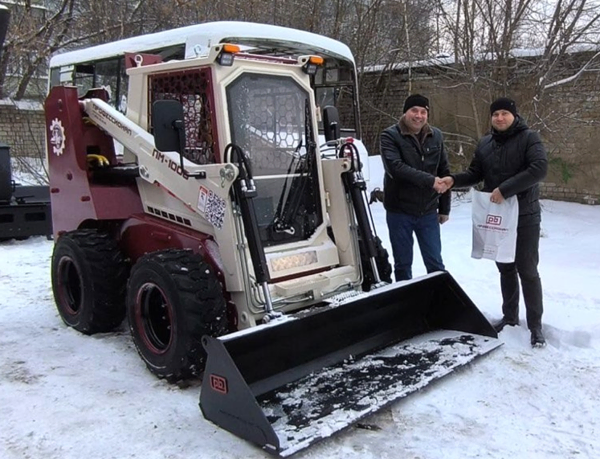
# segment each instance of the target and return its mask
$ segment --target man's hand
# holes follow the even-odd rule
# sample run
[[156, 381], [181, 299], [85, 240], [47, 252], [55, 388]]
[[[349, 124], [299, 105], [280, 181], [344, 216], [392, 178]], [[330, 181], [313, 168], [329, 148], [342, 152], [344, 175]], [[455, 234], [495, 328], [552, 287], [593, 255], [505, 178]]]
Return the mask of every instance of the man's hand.
[[433, 186], [434, 190], [438, 193], [441, 194], [447, 191], [447, 188], [445, 184], [440, 177], [435, 177], [435, 180]]
[[438, 214], [438, 220], [440, 225], [443, 224], [449, 220], [449, 215]]
[[441, 194], [444, 193], [453, 186], [454, 182], [454, 180], [452, 177], [448, 176], [443, 178], [436, 177], [434, 184], [434, 188], [437, 192]]
[[498, 203], [499, 204], [503, 202], [504, 200], [504, 198], [502, 194], [499, 189], [500, 188], [495, 188], [492, 193], [490, 197], [490, 201], [494, 203]]
[[446, 185], [447, 189], [448, 189], [452, 188], [454, 184], [454, 180], [453, 177], [449, 176], [439, 179]]
[[445, 193], [450, 187], [448, 184], [448, 182], [441, 178], [437, 177], [436, 176], [433, 187], [435, 191], [441, 194]]

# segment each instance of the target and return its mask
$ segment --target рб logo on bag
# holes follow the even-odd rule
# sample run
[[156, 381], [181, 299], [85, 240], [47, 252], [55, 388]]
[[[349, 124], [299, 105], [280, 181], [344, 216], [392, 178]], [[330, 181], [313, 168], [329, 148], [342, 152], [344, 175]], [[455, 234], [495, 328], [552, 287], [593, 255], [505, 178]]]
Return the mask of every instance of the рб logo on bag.
[[500, 216], [488, 214], [486, 218], [486, 224], [493, 225], [497, 225], [495, 226], [501, 225], [502, 220], [502, 216]]

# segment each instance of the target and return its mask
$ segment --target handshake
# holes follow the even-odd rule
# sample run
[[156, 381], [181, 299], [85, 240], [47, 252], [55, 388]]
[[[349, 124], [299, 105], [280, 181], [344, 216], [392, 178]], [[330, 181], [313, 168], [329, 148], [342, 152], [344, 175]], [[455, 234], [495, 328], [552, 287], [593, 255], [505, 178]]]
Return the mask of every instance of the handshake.
[[448, 176], [443, 178], [436, 177], [434, 183], [433, 187], [435, 191], [436, 191], [440, 194], [442, 194], [449, 190], [453, 185], [454, 184], [454, 180], [452, 177]]

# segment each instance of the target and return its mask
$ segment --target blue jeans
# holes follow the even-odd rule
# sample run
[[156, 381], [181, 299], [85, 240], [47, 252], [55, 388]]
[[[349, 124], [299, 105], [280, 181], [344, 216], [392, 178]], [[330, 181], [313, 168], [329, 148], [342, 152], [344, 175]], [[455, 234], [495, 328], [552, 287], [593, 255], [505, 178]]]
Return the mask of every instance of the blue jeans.
[[394, 272], [396, 281], [412, 279], [413, 247], [413, 231], [416, 235], [422, 257], [428, 273], [436, 271], [445, 270], [441, 254], [441, 243], [440, 226], [437, 212], [432, 213], [419, 217], [402, 213], [386, 212], [387, 222], [394, 260]]

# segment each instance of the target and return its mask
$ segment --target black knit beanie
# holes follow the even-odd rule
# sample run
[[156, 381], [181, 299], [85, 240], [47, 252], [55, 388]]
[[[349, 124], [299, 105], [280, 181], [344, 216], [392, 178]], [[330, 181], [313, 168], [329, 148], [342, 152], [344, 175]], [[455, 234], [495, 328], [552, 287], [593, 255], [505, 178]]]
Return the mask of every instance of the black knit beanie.
[[490, 113], [492, 116], [494, 112], [498, 110], [505, 110], [510, 112], [513, 116], [517, 117], [517, 107], [515, 101], [509, 98], [502, 97], [495, 100], [490, 106]]
[[416, 106], [426, 108], [429, 112], [429, 100], [425, 97], [419, 94], [414, 94], [407, 97], [404, 103], [403, 114], [411, 108]]

